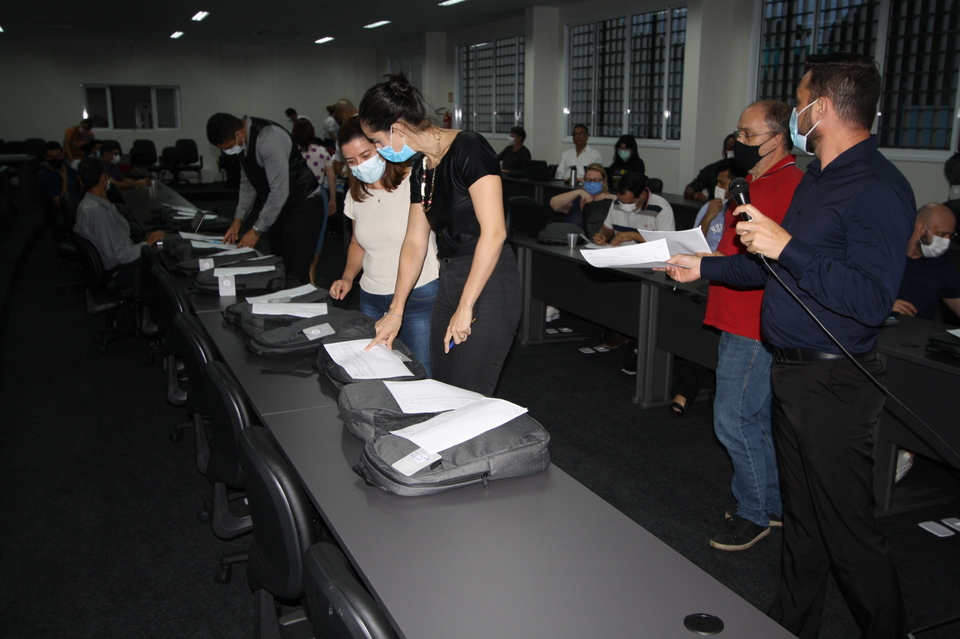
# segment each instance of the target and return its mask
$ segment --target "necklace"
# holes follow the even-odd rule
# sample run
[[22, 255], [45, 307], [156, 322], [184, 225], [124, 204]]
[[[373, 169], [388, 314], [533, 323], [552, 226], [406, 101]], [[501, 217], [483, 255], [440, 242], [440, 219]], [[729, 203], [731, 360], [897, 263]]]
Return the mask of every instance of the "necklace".
[[427, 157], [425, 153], [422, 162], [421, 195], [421, 201], [424, 213], [427, 213], [431, 209], [435, 192], [435, 182], [439, 164], [441, 157], [441, 150], [442, 130], [438, 128], [437, 135], [437, 149], [434, 162], [433, 173], [431, 177], [430, 191], [429, 198], [426, 193], [427, 169]]

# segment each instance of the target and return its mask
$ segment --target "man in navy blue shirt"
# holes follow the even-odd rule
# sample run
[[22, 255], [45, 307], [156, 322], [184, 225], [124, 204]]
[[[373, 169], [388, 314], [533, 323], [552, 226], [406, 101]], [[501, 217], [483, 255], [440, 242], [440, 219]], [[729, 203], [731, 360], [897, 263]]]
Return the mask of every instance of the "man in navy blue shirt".
[[960, 272], [948, 253], [951, 238], [956, 235], [956, 218], [948, 206], [936, 203], [929, 203], [919, 208], [913, 233], [908, 244], [906, 266], [893, 311], [912, 316], [933, 320], [941, 299], [956, 315], [960, 315]]
[[[774, 427], [784, 509], [781, 583], [769, 615], [798, 637], [814, 639], [819, 632], [828, 577], [832, 571], [864, 638], [903, 638], [906, 634], [902, 595], [889, 547], [873, 518], [872, 462], [873, 434], [885, 397], [842, 351], [846, 350], [859, 365], [882, 383], [885, 369], [876, 355], [877, 329], [892, 308], [906, 258], [904, 249], [914, 227], [915, 205], [909, 182], [878, 150], [877, 137], [869, 135], [880, 94], [881, 77], [874, 61], [856, 53], [807, 55], [806, 71], [796, 91], [797, 105], [790, 124], [795, 147], [817, 156], [800, 183], [781, 227], [751, 205], [738, 206], [736, 214], [748, 213], [753, 220], [738, 222], [737, 231], [751, 254], [726, 257], [675, 256], [669, 261], [689, 268], [668, 268], [670, 276], [685, 282], [704, 277], [740, 286], [766, 285], [761, 321], [763, 338], [773, 347]], [[791, 296], [791, 290], [824, 325], [822, 329]]]

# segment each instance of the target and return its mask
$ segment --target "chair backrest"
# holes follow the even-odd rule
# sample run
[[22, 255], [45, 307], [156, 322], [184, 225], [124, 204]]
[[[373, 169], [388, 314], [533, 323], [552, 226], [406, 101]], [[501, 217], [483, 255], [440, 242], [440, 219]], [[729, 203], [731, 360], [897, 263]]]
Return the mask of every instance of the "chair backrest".
[[547, 207], [540, 204], [528, 196], [514, 196], [509, 199], [509, 217], [512, 229], [517, 231], [531, 233], [538, 233], [549, 223], [551, 216], [551, 210]]
[[217, 359], [216, 347], [196, 316], [188, 312], [180, 312], [174, 318], [174, 326], [184, 346], [180, 354], [187, 374], [188, 390], [188, 407], [190, 411], [208, 415], [213, 401], [206, 365]]
[[646, 185], [650, 190], [652, 192], [657, 194], [662, 193], [663, 189], [663, 180], [658, 178], [647, 178]]
[[76, 196], [68, 192], [60, 195], [60, 209], [64, 222], [64, 226], [68, 231], [72, 231], [73, 227], [75, 226], [79, 202]]
[[95, 245], [89, 240], [76, 234], [75, 239], [82, 283], [85, 288], [95, 292], [103, 290], [107, 284], [106, 274], [101, 257]]
[[161, 153], [161, 165], [165, 167], [172, 167], [177, 164], [177, 160], [176, 149], [173, 147], [165, 147]]
[[265, 428], [253, 427], [241, 432], [240, 461], [244, 488], [254, 529], [247, 572], [248, 585], [255, 591], [262, 589], [279, 598], [294, 600], [303, 597], [303, 555], [310, 546], [317, 542], [316, 513], [306, 496], [295, 473], [283, 457], [272, 435]]
[[199, 154], [197, 145], [195, 141], [191, 139], [180, 139], [175, 142], [175, 154], [177, 162], [181, 164], [192, 164], [199, 161]]
[[130, 153], [130, 163], [136, 166], [147, 166], [155, 164], [158, 158], [155, 145], [152, 140], [140, 139], [134, 141]]
[[170, 273], [158, 265], [151, 270], [152, 279], [159, 285], [157, 289], [157, 307], [158, 313], [155, 319], [162, 334], [170, 341], [169, 345], [173, 351], [179, 355], [183, 347], [176, 338], [177, 332], [174, 323], [174, 319], [177, 314], [185, 312], [192, 312], [191, 304], [186, 294]]
[[322, 542], [310, 547], [304, 555], [305, 579], [304, 607], [315, 636], [327, 639], [396, 639], [396, 635], [384, 613], [361, 583], [349, 562], [342, 552], [333, 544]]
[[242, 431], [253, 426], [254, 421], [249, 410], [246, 396], [239, 383], [224, 362], [215, 360], [205, 365], [206, 378], [210, 385], [209, 419], [210, 423], [207, 433], [210, 453], [207, 468], [207, 476], [211, 479], [239, 489], [243, 486], [240, 465], [240, 436]]
[[45, 151], [46, 140], [39, 138], [29, 138], [23, 141], [28, 154], [38, 157], [42, 157], [44, 155]]

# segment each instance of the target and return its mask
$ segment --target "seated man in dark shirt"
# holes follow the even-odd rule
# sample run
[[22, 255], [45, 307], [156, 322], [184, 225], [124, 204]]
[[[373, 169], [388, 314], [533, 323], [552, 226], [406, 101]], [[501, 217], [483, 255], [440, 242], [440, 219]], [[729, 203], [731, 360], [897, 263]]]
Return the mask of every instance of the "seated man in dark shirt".
[[81, 194], [77, 178], [77, 171], [66, 164], [62, 147], [57, 141], [50, 141], [45, 145], [44, 156], [45, 163], [41, 167], [38, 174], [38, 185], [49, 213], [53, 213], [61, 208], [61, 196], [68, 193], [72, 195], [79, 200]]
[[913, 234], [907, 247], [907, 258], [903, 277], [892, 311], [929, 320], [934, 320], [940, 299], [956, 314], [960, 316], [960, 272], [948, 253], [950, 241], [956, 234], [956, 219], [952, 211], [944, 204], [930, 203], [919, 208]]
[[121, 159], [121, 155], [119, 143], [112, 141], [104, 141], [101, 146], [101, 160], [103, 165], [104, 171], [108, 178], [110, 184], [119, 189], [125, 189], [143, 187], [149, 187], [152, 182], [146, 178], [140, 179], [129, 179], [120, 171], [119, 166]]
[[130, 227], [128, 222], [106, 198], [108, 180], [101, 164], [96, 158], [88, 158], [81, 161], [78, 170], [80, 183], [86, 188], [86, 194], [79, 204], [74, 232], [79, 236], [88, 240], [95, 246], [109, 278], [121, 288], [126, 288], [133, 285], [135, 271], [140, 258], [140, 250], [144, 244], [153, 245], [165, 236], [164, 231], [155, 231], [146, 237], [146, 242], [134, 243], [130, 236]]
[[498, 154], [497, 158], [502, 164], [503, 170], [508, 171], [519, 170], [523, 169], [523, 160], [531, 160], [531, 153], [524, 145], [526, 134], [524, 128], [519, 126], [513, 126], [510, 131], [511, 144]]
[[730, 134], [724, 139], [722, 151], [723, 157], [720, 161], [712, 163], [701, 169], [696, 178], [686, 186], [683, 195], [686, 198], [701, 201], [709, 199], [703, 191], [713, 189], [717, 180], [717, 175], [719, 167], [728, 156], [732, 158], [734, 144], [736, 140], [735, 134]]

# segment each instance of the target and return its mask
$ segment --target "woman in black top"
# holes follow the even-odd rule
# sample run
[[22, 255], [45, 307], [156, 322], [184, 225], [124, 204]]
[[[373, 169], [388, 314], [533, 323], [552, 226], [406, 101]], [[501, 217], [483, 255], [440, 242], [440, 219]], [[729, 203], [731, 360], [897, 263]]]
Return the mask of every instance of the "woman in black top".
[[614, 155], [614, 159], [607, 171], [609, 179], [616, 181], [625, 173], [630, 172], [635, 172], [646, 176], [644, 161], [639, 157], [636, 139], [631, 135], [623, 135], [617, 141]]
[[524, 145], [526, 134], [524, 128], [519, 126], [515, 126], [510, 129], [511, 144], [505, 148], [496, 158], [502, 162], [503, 169], [507, 171], [523, 170], [523, 160], [531, 160], [531, 155], [528, 149]]
[[421, 270], [431, 230], [435, 232], [440, 263], [440, 284], [431, 321], [431, 345], [433, 370], [435, 379], [490, 396], [493, 392], [516, 331], [520, 314], [520, 281], [515, 256], [509, 245], [499, 163], [494, 151], [482, 136], [473, 132], [443, 129], [428, 122], [419, 91], [401, 74], [393, 74], [366, 92], [359, 109], [362, 128], [386, 160], [403, 162], [418, 152], [424, 155], [414, 161], [411, 176], [411, 203], [406, 234], [401, 252], [396, 290], [390, 308], [377, 323], [377, 335], [370, 346], [381, 343], [391, 347], [401, 325], [405, 304]]

